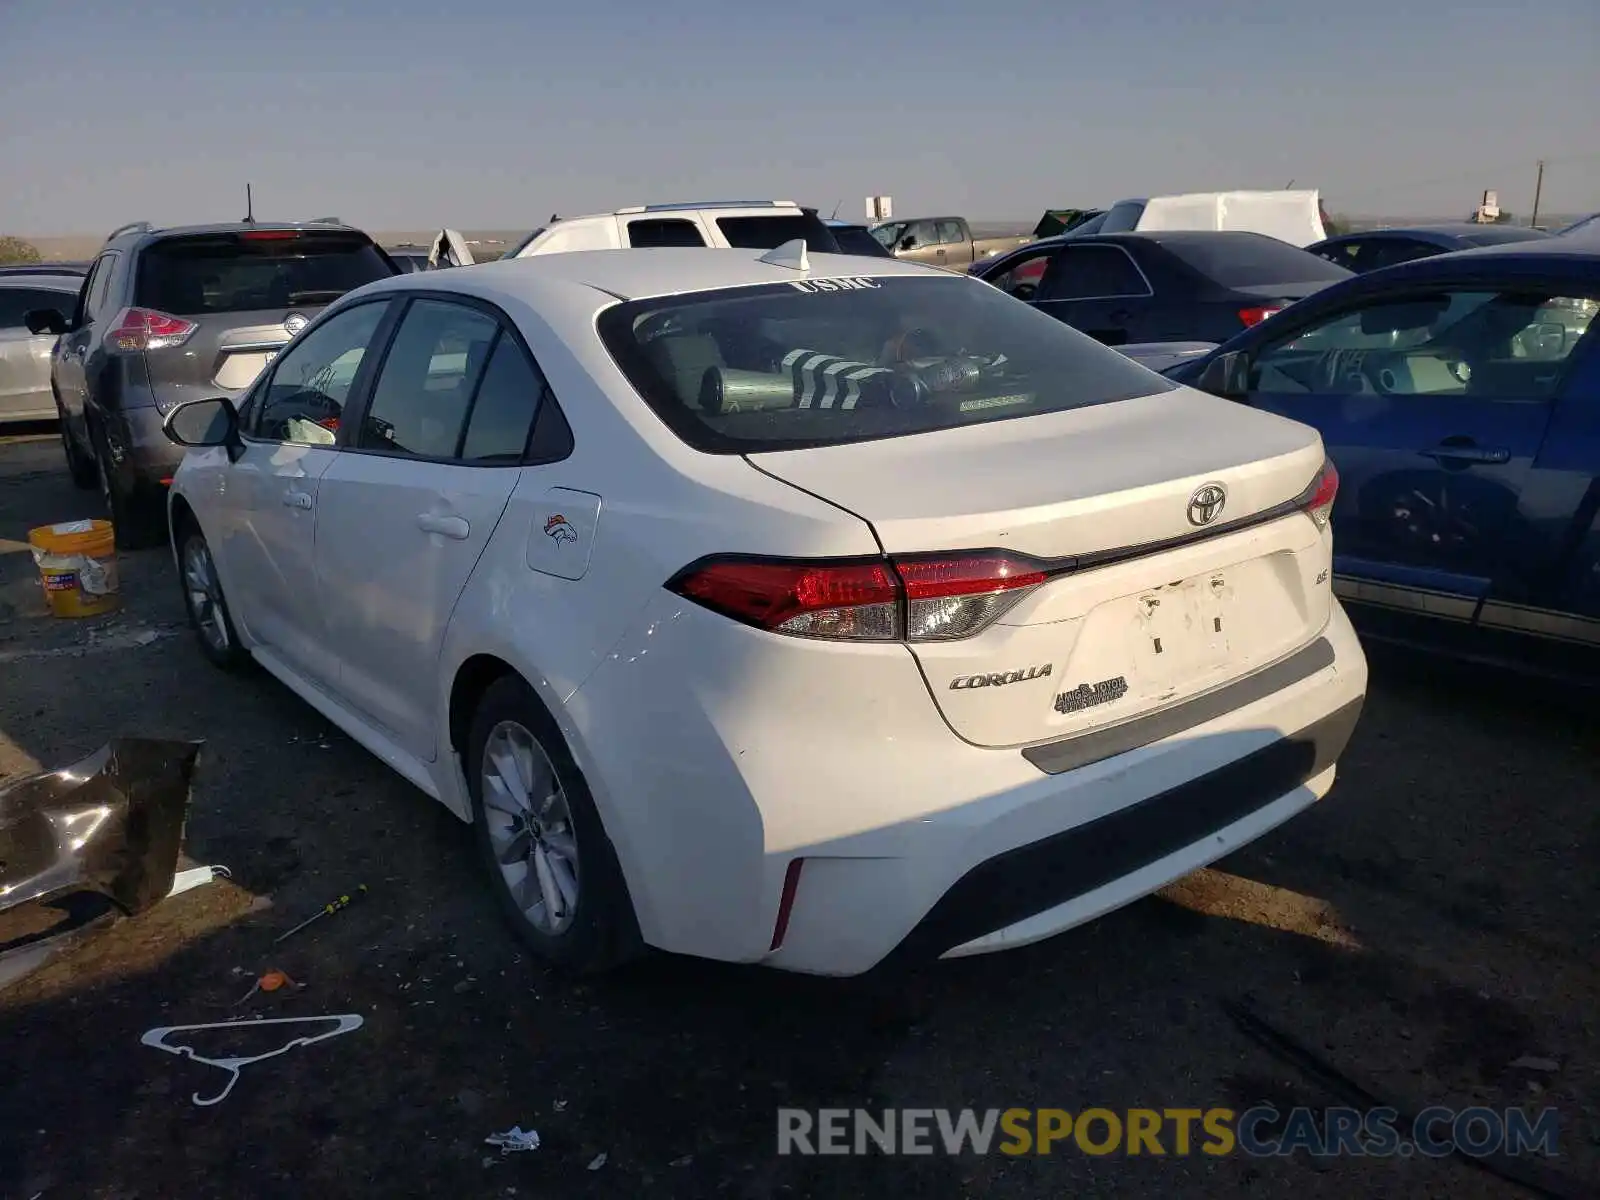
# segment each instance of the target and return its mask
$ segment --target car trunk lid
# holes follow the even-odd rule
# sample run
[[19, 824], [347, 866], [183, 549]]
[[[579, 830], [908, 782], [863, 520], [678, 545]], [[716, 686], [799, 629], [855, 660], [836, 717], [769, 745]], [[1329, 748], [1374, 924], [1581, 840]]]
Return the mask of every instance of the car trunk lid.
[[1204, 692], [1283, 657], [1312, 639], [1330, 615], [1329, 540], [1297, 505], [1324, 465], [1320, 436], [1309, 427], [1183, 389], [1113, 403], [896, 439], [750, 455], [756, 467], [866, 519], [888, 556], [997, 549], [1035, 560], [1048, 576], [991, 624], [968, 638], [911, 644], [936, 704], [957, 735], [986, 747], [1030, 744], [1116, 723]]

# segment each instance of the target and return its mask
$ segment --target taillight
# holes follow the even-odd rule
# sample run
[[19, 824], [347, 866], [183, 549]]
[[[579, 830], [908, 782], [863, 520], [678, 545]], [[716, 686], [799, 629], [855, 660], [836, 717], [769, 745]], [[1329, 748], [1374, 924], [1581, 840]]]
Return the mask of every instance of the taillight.
[[1238, 317], [1246, 328], [1252, 327], [1281, 311], [1286, 306], [1281, 305], [1265, 306], [1249, 307], [1238, 310]]
[[251, 241], [264, 241], [291, 240], [301, 238], [301, 232], [297, 230], [256, 230], [243, 232], [238, 235], [240, 240]]
[[1044, 582], [1047, 576], [1037, 563], [1005, 554], [918, 556], [893, 560], [903, 583], [907, 599], [906, 636], [910, 641], [949, 640], [965, 637], [982, 629], [1015, 604], [1026, 591]]
[[1299, 504], [1310, 516], [1319, 529], [1327, 529], [1339, 486], [1339, 475], [1332, 461], [1325, 461], [1322, 469], [1299, 499]]
[[668, 589], [725, 616], [768, 631], [797, 636], [843, 640], [884, 641], [951, 640], [970, 636], [988, 625], [1049, 576], [1043, 565], [1021, 556], [998, 552], [907, 555], [891, 559], [797, 560], [726, 557], [701, 560], [667, 582]]
[[187, 340], [198, 328], [197, 324], [171, 315], [147, 309], [131, 307], [119, 312], [106, 339], [110, 349], [129, 352], [160, 349], [178, 346]]

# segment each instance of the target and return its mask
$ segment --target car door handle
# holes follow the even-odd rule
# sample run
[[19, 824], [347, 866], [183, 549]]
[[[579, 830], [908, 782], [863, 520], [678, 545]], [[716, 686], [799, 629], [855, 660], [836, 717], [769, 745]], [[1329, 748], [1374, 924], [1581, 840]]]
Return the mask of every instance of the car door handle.
[[417, 521], [418, 528], [429, 533], [437, 533], [456, 540], [466, 540], [470, 534], [470, 525], [465, 519], [458, 516], [447, 516], [428, 513], [418, 514]]
[[284, 492], [282, 502], [286, 507], [309, 511], [313, 506], [313, 498], [311, 494], [293, 489]]
[[1474, 445], [1453, 445], [1448, 444], [1420, 452], [1425, 456], [1441, 461], [1489, 464], [1503, 464], [1510, 461], [1511, 455], [1509, 450], [1502, 448], [1479, 447]]

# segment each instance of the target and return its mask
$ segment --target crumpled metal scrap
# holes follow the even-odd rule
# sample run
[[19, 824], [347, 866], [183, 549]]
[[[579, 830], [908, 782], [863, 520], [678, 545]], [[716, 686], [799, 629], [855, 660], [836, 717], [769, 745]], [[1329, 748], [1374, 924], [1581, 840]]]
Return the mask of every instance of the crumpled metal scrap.
[[187, 813], [193, 772], [202, 742], [119, 737], [72, 766], [34, 773], [0, 784], [0, 911], [74, 891], [98, 891], [127, 914], [142, 912], [165, 897], [173, 886]]

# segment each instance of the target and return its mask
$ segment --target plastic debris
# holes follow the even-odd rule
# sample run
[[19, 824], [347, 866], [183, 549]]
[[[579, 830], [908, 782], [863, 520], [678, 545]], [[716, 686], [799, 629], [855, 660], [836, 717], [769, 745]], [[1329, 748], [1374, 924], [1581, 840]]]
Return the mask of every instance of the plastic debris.
[[236, 1003], [243, 1004], [260, 992], [274, 992], [285, 987], [302, 987], [282, 970], [275, 969], [266, 972], [257, 978], [249, 992]]
[[210, 882], [218, 877], [231, 878], [231, 869], [222, 865], [210, 865], [177, 872], [174, 876], [172, 885], [167, 894], [168, 898]]
[[535, 1129], [523, 1130], [518, 1125], [504, 1132], [494, 1133], [485, 1138], [485, 1144], [499, 1146], [502, 1156], [512, 1153], [536, 1150], [541, 1146], [540, 1136]]
[[1521, 1069], [1538, 1072], [1553, 1073], [1559, 1071], [1560, 1065], [1556, 1060], [1545, 1057], [1524, 1055], [1511, 1062], [1509, 1066], [1513, 1069]]
[[604, 1167], [609, 1158], [607, 1152], [602, 1152], [588, 1163], [587, 1170], [591, 1171], [597, 1171]]
[[565, 1111], [568, 1106], [568, 1101], [562, 1099], [558, 1099], [553, 1102], [554, 1111], [559, 1112]]
[[[212, 1106], [227, 1098], [237, 1081], [244, 1066], [278, 1056], [298, 1047], [308, 1046], [360, 1028], [364, 1022], [360, 1014], [338, 1014], [306, 1017], [243, 1020], [162, 1027], [147, 1031], [141, 1038], [142, 1044], [227, 1071], [231, 1078], [217, 1095], [204, 1100], [198, 1091], [191, 1096], [192, 1102], [198, 1106]], [[335, 1028], [310, 1036], [296, 1037], [276, 1049], [261, 1054], [220, 1057], [209, 1057], [196, 1053], [192, 1046], [167, 1044], [168, 1036], [178, 1033], [220, 1029], [251, 1029], [294, 1024], [308, 1024], [317, 1022], [336, 1022]]]

